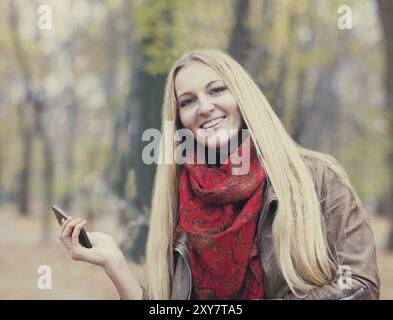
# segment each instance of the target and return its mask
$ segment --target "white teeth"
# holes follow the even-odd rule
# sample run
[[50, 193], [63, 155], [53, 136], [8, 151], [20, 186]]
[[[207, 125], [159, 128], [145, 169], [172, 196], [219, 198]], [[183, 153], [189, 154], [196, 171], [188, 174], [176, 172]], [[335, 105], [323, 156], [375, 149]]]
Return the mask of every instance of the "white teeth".
[[215, 119], [206, 123], [202, 125], [202, 128], [206, 129], [210, 127], [212, 127], [216, 125], [222, 121], [226, 117], [221, 117], [216, 119]]

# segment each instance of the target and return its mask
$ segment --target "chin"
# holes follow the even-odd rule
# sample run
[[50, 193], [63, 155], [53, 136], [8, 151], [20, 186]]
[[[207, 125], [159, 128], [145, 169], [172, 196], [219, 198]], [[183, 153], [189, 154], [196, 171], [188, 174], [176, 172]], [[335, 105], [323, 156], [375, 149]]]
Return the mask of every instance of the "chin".
[[[197, 135], [197, 139], [199, 143], [210, 149], [216, 149], [217, 153], [220, 149], [224, 151], [222, 152], [227, 152], [224, 150], [228, 149], [230, 140], [231, 140], [236, 137], [237, 137], [237, 132], [236, 134], [232, 134], [224, 133], [225, 134], [213, 135], [209, 137], [202, 137]], [[237, 141], [235, 143], [237, 146]]]
[[227, 152], [228, 146], [230, 140], [229, 137], [220, 137], [222, 138], [217, 138], [217, 141], [208, 142], [205, 144], [208, 148], [213, 149], [215, 149], [217, 152], [222, 151], [223, 153]]
[[210, 149], [214, 149], [218, 152], [220, 149], [224, 148], [227, 143], [228, 142], [223, 142], [221, 143], [206, 143], [208, 144], [204, 145]]

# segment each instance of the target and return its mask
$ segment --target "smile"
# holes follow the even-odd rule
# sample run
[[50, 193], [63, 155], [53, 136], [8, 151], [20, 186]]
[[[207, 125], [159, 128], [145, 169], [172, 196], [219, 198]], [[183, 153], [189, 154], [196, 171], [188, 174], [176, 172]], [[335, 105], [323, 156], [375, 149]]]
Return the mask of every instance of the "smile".
[[222, 122], [225, 118], [225, 116], [221, 117], [220, 117], [204, 123], [205, 124], [201, 125], [201, 128], [205, 129], [212, 128], [216, 126]]

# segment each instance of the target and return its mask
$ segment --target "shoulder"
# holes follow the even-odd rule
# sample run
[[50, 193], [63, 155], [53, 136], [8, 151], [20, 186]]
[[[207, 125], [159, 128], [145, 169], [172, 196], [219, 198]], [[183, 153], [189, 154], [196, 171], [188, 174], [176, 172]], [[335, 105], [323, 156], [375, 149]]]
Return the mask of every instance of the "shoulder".
[[304, 161], [313, 179], [314, 184], [317, 192], [321, 196], [328, 194], [333, 191], [340, 194], [346, 193], [351, 191], [350, 182], [347, 174], [344, 168], [337, 159], [330, 155], [318, 152], [311, 151], [304, 155], [303, 156]]
[[[343, 221], [355, 220], [360, 221], [366, 216], [366, 210], [361, 200], [356, 191], [353, 187], [345, 170], [341, 164], [332, 156], [319, 153], [315, 155], [304, 157], [305, 162], [310, 169], [311, 170], [317, 195], [320, 201], [322, 212], [325, 218], [328, 216], [332, 219]], [[337, 221], [333, 222], [337, 225]], [[359, 215], [360, 211], [363, 213]]]

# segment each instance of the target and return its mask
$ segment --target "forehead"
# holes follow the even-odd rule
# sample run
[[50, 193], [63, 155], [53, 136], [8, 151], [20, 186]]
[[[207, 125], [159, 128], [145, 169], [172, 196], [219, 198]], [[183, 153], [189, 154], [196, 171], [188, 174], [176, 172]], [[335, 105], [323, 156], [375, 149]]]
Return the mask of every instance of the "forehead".
[[216, 80], [222, 80], [220, 76], [212, 68], [205, 64], [199, 61], [194, 61], [182, 67], [178, 72], [175, 78], [175, 90], [178, 95], [189, 91], [194, 92], [200, 89], [205, 87], [209, 82]]

